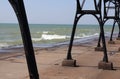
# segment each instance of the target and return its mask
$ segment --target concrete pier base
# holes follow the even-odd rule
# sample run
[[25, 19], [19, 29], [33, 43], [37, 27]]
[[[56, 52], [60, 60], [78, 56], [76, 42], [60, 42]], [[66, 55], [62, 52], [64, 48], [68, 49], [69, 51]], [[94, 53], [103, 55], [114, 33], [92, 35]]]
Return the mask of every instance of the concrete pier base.
[[104, 50], [103, 47], [95, 47], [95, 51], [103, 51]]
[[120, 51], [120, 47], [119, 46], [118, 51]]
[[115, 44], [115, 41], [108, 41], [108, 44]]
[[116, 40], [120, 40], [120, 37], [117, 37]]
[[71, 60], [66, 59], [62, 61], [62, 66], [67, 66], [74, 67], [78, 66], [76, 64], [76, 60], [70, 59]]
[[113, 63], [111, 62], [106, 62], [100, 61], [98, 65], [99, 70], [100, 69], [109, 70], [113, 70]]

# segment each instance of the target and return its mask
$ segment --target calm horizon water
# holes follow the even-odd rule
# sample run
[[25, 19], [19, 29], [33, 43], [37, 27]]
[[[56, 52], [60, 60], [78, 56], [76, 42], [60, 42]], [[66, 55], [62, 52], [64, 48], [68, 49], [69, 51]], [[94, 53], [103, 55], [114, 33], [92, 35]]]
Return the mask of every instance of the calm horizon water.
[[[32, 40], [34, 45], [38, 45], [53, 44], [66, 41], [69, 41], [71, 36], [72, 28], [72, 24], [30, 24], [29, 27], [30, 25], [30, 29]], [[20, 31], [19, 26], [18, 24], [6, 23], [0, 23], [0, 48], [5, 47], [14, 46], [18, 46], [22, 45], [22, 40]], [[99, 35], [99, 26], [97, 25], [78, 25], [76, 31], [76, 33], [75, 38], [78, 39], [86, 37], [94, 36], [95, 35]], [[106, 34], [111, 32], [112, 26], [113, 25], [106, 25], [104, 26], [105, 32]], [[115, 32], [118, 32], [118, 27], [115, 27]]]

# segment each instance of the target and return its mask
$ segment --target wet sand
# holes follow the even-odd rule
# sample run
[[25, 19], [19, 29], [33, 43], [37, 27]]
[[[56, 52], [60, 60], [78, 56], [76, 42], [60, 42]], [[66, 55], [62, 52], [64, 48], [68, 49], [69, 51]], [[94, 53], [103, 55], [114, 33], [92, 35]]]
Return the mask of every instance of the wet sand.
[[[103, 56], [103, 52], [101, 51], [94, 51], [95, 46], [96, 48], [97, 43], [97, 39], [95, 39], [95, 40], [81, 44], [78, 44], [73, 46], [72, 54], [73, 60], [74, 58], [77, 62], [77, 65], [79, 65], [79, 67], [71, 67], [61, 66], [62, 62], [66, 57], [67, 52], [68, 48], [68, 45], [63, 45], [55, 47], [47, 48], [35, 48], [35, 55], [37, 63], [40, 79], [120, 79], [120, 51], [118, 51], [118, 49], [120, 46], [120, 40], [115, 40], [115, 43], [117, 44], [108, 44], [107, 42], [107, 46], [109, 59], [110, 62], [113, 62], [114, 70], [106, 70], [98, 69], [98, 63], [102, 60]], [[4, 54], [0, 53], [0, 79], [29, 79], [27, 66], [23, 48], [19, 48], [21, 49], [14, 49], [13, 51], [9, 51]], [[1, 52], [3, 52], [2, 50]]]

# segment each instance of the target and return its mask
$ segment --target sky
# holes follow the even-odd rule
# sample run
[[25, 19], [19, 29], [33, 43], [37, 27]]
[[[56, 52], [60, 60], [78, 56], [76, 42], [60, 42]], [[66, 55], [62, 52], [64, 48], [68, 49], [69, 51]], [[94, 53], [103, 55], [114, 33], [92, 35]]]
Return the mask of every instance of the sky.
[[[73, 24], [74, 19], [76, 10], [76, 0], [23, 0], [24, 2], [25, 7], [27, 15], [28, 21], [29, 23], [34, 24]], [[9, 0], [0, 0], [0, 23], [16, 23], [18, 22], [15, 14], [11, 6], [8, 1]], [[96, 19], [92, 16], [88, 15], [90, 16], [87, 15], [87, 16], [82, 17], [79, 22], [81, 24], [96, 24], [98, 23]], [[92, 7], [92, 1], [87, 0], [90, 2], [88, 2], [86, 7], [88, 8]]]

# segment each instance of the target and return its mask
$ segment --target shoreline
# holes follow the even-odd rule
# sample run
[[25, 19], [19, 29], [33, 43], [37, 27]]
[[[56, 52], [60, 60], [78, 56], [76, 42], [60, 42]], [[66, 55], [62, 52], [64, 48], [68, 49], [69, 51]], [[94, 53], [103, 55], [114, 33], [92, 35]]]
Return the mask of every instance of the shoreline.
[[[25, 56], [24, 47], [21, 45], [18, 46], [16, 45], [12, 46], [6, 47], [0, 49], [0, 60], [5, 60], [10, 58], [15, 57], [17, 58], [21, 56], [22, 57], [24, 57]], [[55, 48], [65, 47], [65, 48], [69, 45], [69, 41], [65, 41], [67, 42], [63, 42], [52, 44], [48, 44], [44, 46], [45, 45], [40, 46], [42, 45], [32, 47], [34, 48], [34, 51], [35, 55], [37, 51], [48, 50], [57, 49]], [[79, 39], [75, 39], [73, 43], [73, 46], [78, 46], [76, 45], [84, 46], [88, 45], [93, 42], [94, 44], [96, 42], [97, 43], [98, 36], [92, 36], [91, 38], [87, 37]], [[67, 51], [66, 52], [67, 54]]]
[[[1, 48], [0, 51], [0, 59], [2, 59], [14, 56], [21, 56], [19, 55], [23, 56], [25, 54], [23, 45], [13, 45], [15, 46], [10, 46]], [[97, 45], [98, 39], [98, 35], [92, 35], [94, 36], [87, 37], [76, 39], [74, 39], [73, 46], [88, 46], [88, 47], [92, 45], [96, 47]], [[65, 47], [69, 45], [69, 41], [64, 41], [66, 42], [61, 42], [52, 44], [48, 44], [44, 45], [46, 44], [42, 45], [44, 44], [38, 45], [34, 45], [33, 49], [34, 47], [34, 53], [35, 53], [40, 50], [51, 49], [62, 47], [64, 47], [65, 45]], [[109, 33], [107, 36], [106, 34], [106, 40], [108, 40], [110, 38], [109, 35], [110, 37]], [[115, 32], [114, 37], [113, 39], [118, 36], [117, 35]]]
[[[120, 65], [119, 61], [120, 57], [120, 51], [118, 51], [118, 47], [120, 46], [120, 41], [116, 40], [114, 41], [117, 43], [112, 45], [107, 43], [109, 38], [110, 37], [106, 37], [106, 42], [108, 51], [109, 61], [113, 62], [115, 70], [106, 70], [98, 69], [98, 62], [102, 60], [103, 54], [103, 52], [101, 51], [94, 51], [94, 49], [97, 45], [97, 38], [95, 39], [92, 38], [92, 41], [90, 38], [87, 40], [78, 44], [78, 39], [76, 42], [73, 46], [72, 55], [73, 59], [77, 60], [77, 64], [81, 66], [79, 67], [67, 67], [61, 66], [62, 62], [66, 57], [66, 56], [68, 49], [68, 44], [65, 44], [57, 45], [53, 47], [46, 48], [42, 48], [38, 47], [39, 48], [34, 47], [36, 60], [39, 74], [41, 79], [119, 79], [120, 77], [119, 75], [120, 71]], [[10, 54], [9, 51], [10, 49], [6, 50], [9, 52], [5, 54], [7, 55], [2, 56], [0, 55], [0, 77], [3, 79], [29, 79], [28, 72], [28, 70], [26, 60], [24, 53], [23, 47], [19, 48], [13, 49], [12, 50]]]
[[[87, 43], [95, 41], [98, 41], [99, 35], [90, 35], [92, 36], [87, 36], [79, 38], [74, 39], [73, 44], [73, 45], [77, 45], [78, 43], [78, 45]], [[60, 42], [49, 44], [51, 43], [45, 44], [34, 44], [33, 42], [33, 47], [36, 48], [49, 48], [57, 46], [69, 45], [70, 39], [68, 41]], [[18, 44], [20, 45], [13, 45], [5, 47], [1, 47], [0, 49], [0, 53], [3, 52], [5, 52], [6, 49], [6, 51], [9, 50], [11, 51], [13, 48], [13, 50], [16, 49], [14, 50], [23, 48], [23, 44]], [[106, 34], [105, 37], [106, 41], [107, 40], [110, 38], [110, 34]], [[113, 40], [116, 36], [117, 38], [117, 33], [114, 33], [113, 36]]]
[[[92, 35], [90, 36], [86, 37], [88, 36], [74, 39], [73, 44], [73, 45], [80, 44], [84, 44], [88, 42], [91, 42], [95, 40], [98, 40], [98, 35]], [[57, 46], [68, 45], [69, 45], [70, 39], [68, 41], [60, 42], [49, 44], [51, 43], [45, 44], [34, 44], [33, 42], [33, 47], [36, 48], [49, 48]], [[1, 47], [0, 50], [0, 54], [2, 52], [7, 52], [9, 49], [11, 52], [12, 48], [13, 50], [16, 49], [14, 50], [23, 48], [23, 44], [19, 44], [17, 45], [13, 45], [5, 47]], [[106, 35], [106, 37], [109, 37], [109, 35]], [[6, 50], [7, 51], [5, 51], [5, 50]]]

